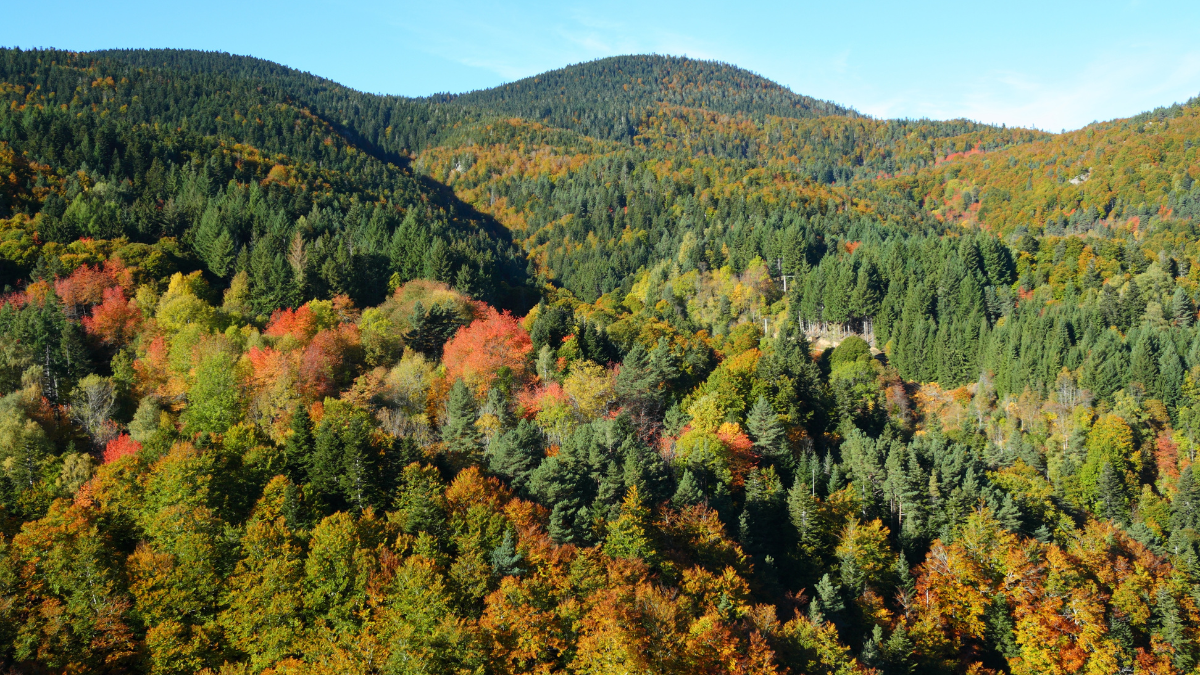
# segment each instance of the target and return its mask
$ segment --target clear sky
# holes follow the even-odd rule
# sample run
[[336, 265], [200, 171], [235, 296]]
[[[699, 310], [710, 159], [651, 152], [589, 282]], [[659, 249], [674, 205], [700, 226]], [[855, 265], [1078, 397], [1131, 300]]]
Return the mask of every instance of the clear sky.
[[156, 1], [0, 0], [0, 45], [26, 47], [43, 46], [77, 50], [124, 47], [169, 47], [220, 50], [270, 59], [371, 92], [413, 95], [484, 88], [576, 62], [617, 54], [652, 52], [722, 60], [757, 72], [801, 93], [834, 101], [878, 117], [959, 117], [1056, 131], [1132, 114], [1200, 95], [1200, 2], [1143, 0], [1067, 2], [1017, 0], [1006, 2], [825, 1], [741, 2], [681, 1], [529, 2], [349, 0], [339, 3], [307, 1]]

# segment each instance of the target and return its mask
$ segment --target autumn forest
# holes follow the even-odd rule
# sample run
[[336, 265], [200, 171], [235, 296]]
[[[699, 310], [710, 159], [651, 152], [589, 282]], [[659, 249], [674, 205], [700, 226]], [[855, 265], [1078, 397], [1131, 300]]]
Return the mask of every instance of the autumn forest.
[[483, 91], [418, 98], [366, 94], [268, 61], [213, 52], [154, 50], [81, 52], [0, 49], [0, 673], [411, 674], [624, 673], [873, 674], [1200, 673], [1200, 174], [1200, 98], [1059, 134], [958, 120], [878, 119], [793, 91], [730, 64], [662, 56], [624, 56], [583, 63]]

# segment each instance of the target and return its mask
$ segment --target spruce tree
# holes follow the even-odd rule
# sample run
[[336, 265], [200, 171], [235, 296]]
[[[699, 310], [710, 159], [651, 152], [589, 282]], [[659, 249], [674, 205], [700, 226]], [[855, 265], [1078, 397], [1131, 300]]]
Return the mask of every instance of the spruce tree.
[[395, 521], [402, 530], [410, 534], [424, 532], [436, 538], [441, 536], [446, 529], [447, 507], [444, 491], [445, 487], [435, 467], [413, 463], [402, 470], [394, 503]]
[[1185, 376], [1183, 364], [1173, 345], [1168, 343], [1162, 351], [1159, 361], [1158, 375], [1161, 399], [1174, 418], [1182, 398], [1182, 392], [1185, 381]]
[[651, 352], [649, 358], [649, 366], [657, 381], [670, 385], [681, 375], [681, 365], [678, 357], [674, 352], [666, 338], [660, 338], [656, 346]]
[[798, 542], [806, 557], [814, 555], [820, 542], [819, 517], [818, 504], [816, 498], [813, 494], [811, 486], [798, 477], [788, 493], [787, 505], [789, 519], [798, 535]]
[[1158, 338], [1154, 333], [1145, 332], [1135, 345], [1131, 355], [1130, 366], [1130, 375], [1132, 380], [1139, 382], [1145, 387], [1145, 391], [1153, 398], [1162, 399], [1161, 384], [1159, 374], [1160, 347]]
[[1187, 634], [1185, 622], [1177, 602], [1166, 587], [1160, 587], [1156, 595], [1155, 610], [1155, 632], [1174, 649], [1170, 660], [1177, 672], [1189, 672], [1196, 664], [1197, 645]]
[[460, 462], [471, 462], [480, 451], [480, 434], [475, 425], [478, 415], [474, 397], [464, 381], [460, 378], [452, 385], [447, 402], [447, 421], [443, 426], [441, 432], [446, 451], [455, 457]]
[[293, 415], [291, 423], [291, 433], [285, 441], [284, 452], [284, 472], [292, 483], [299, 484], [307, 483], [307, 470], [309, 458], [313, 451], [314, 443], [311, 418], [305, 406], [299, 405]]
[[880, 625], [875, 625], [869, 638], [864, 642], [859, 659], [864, 665], [870, 668], [878, 668], [883, 665], [883, 629]]
[[544, 456], [542, 431], [528, 419], [521, 419], [516, 426], [500, 435], [493, 441], [488, 459], [490, 471], [508, 479], [511, 486], [519, 494], [526, 494], [530, 477]]
[[834, 583], [830, 575], [826, 572], [821, 578], [814, 590], [815, 595], [810, 606], [810, 619], [815, 623], [819, 624], [827, 620], [837, 620], [846, 607], [842, 598], [840, 587]]
[[759, 395], [747, 418], [747, 426], [755, 447], [762, 456], [777, 467], [781, 475], [786, 479], [791, 478], [795, 463], [787, 446], [784, 431], [778, 416], [764, 396]]
[[1100, 288], [1103, 280], [1098, 269], [1094, 258], [1090, 258], [1088, 262], [1081, 280], [1083, 287], [1087, 289], [1091, 289]]
[[698, 480], [690, 469], [685, 469], [678, 483], [677, 488], [671, 501], [677, 508], [687, 506], [704, 503], [705, 497]]
[[1128, 516], [1128, 509], [1126, 492], [1124, 482], [1110, 462], [1105, 461], [1102, 466], [1096, 484], [1096, 512], [1099, 517], [1108, 519], [1120, 523], [1126, 523]]
[[1194, 471], [1194, 465], [1189, 465], [1180, 474], [1175, 495], [1171, 502], [1172, 510], [1170, 525], [1173, 531], [1179, 531], [1190, 528], [1200, 531], [1200, 485], [1195, 478]]
[[781, 535], [788, 517], [786, 501], [787, 497], [780, 480], [773, 467], [768, 467], [764, 470], [756, 468], [752, 470], [746, 481], [744, 509], [739, 519], [739, 538], [746, 551], [752, 555], [778, 557], [782, 550], [783, 539]]
[[233, 239], [227, 230], [222, 230], [219, 236], [215, 239], [210, 247], [207, 259], [209, 270], [218, 277], [224, 278], [230, 274], [235, 260], [235, 249]]
[[451, 282], [453, 273], [451, 255], [449, 248], [444, 240], [440, 237], [435, 237], [431, 246], [428, 247], [422, 276], [438, 281]]
[[341, 472], [338, 478], [338, 487], [341, 499], [356, 513], [361, 513], [378, 501], [379, 484], [384, 477], [379, 474], [377, 463], [378, 453], [375, 452], [370, 439], [371, 425], [365, 414], [360, 411], [353, 411], [340, 430], [342, 454], [341, 461]]
[[902, 674], [915, 672], [915, 664], [911, 662], [915, 645], [909, 637], [903, 623], [899, 623], [889, 637], [884, 645], [883, 654], [886, 665], [884, 672]]
[[315, 435], [312, 453], [307, 456], [304, 473], [307, 479], [305, 490], [306, 496], [324, 504], [327, 512], [336, 510], [342, 506], [338, 496], [339, 490], [338, 481], [342, 467], [342, 444], [333, 421], [327, 415], [318, 426]]
[[1142, 297], [1141, 292], [1136, 280], [1131, 279], [1120, 301], [1120, 316], [1121, 322], [1117, 325], [1123, 330], [1127, 330], [1132, 327], [1136, 327], [1144, 313], [1146, 304]]
[[525, 557], [516, 549], [516, 540], [511, 529], [506, 529], [503, 540], [491, 553], [490, 560], [493, 572], [497, 577], [514, 576], [519, 576], [526, 571], [521, 565]]
[[1181, 287], [1177, 287], [1172, 297], [1171, 308], [1171, 317], [1178, 326], [1186, 328], [1192, 324], [1195, 316], [1195, 307], [1186, 291]]

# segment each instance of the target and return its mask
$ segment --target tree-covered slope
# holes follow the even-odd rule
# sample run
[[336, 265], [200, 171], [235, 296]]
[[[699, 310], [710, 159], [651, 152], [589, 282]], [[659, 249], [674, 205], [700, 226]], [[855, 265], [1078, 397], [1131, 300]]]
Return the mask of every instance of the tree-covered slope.
[[854, 111], [836, 104], [801, 95], [758, 75], [725, 63], [659, 55], [633, 55], [607, 58], [573, 65], [492, 88], [446, 98], [458, 104], [474, 106], [581, 132], [599, 138], [627, 140], [635, 136], [640, 116], [662, 104], [702, 109], [722, 114], [761, 118], [767, 115], [797, 118], [809, 118], [827, 115], [857, 116]]
[[[24, 213], [37, 223], [11, 227], [36, 231], [38, 241], [67, 245], [80, 238], [156, 243], [168, 239], [178, 242], [180, 253], [225, 282], [241, 270], [250, 273], [257, 305], [266, 312], [309, 296], [348, 293], [361, 302], [378, 301], [394, 274], [398, 283], [417, 276], [432, 276], [473, 287], [476, 293], [519, 304], [525, 266], [504, 227], [461, 202], [442, 186], [403, 167], [406, 158], [362, 140], [364, 135], [286, 92], [280, 80], [245, 74], [206, 73], [202, 68], [138, 67], [114, 59], [66, 52], [5, 50], [0, 56], [0, 139], [15, 173], [32, 172], [37, 179], [7, 186], [0, 214]], [[3, 283], [11, 285], [29, 274], [37, 257], [26, 250], [8, 257]]]
[[727, 65], [650, 56], [608, 59], [468, 96], [413, 99], [366, 94], [262, 59], [160, 49], [94, 53], [0, 50], [0, 671], [47, 673], [728, 673], [774, 675], [1196, 673], [1200, 656], [1200, 322], [1198, 109], [1193, 102], [1060, 135], [953, 120], [878, 120], [815, 102]]
[[128, 64], [138, 68], [155, 68], [197, 76], [217, 76], [251, 83], [255, 89], [267, 95], [311, 110], [359, 143], [367, 143], [387, 153], [391, 158], [435, 144], [442, 133], [459, 123], [480, 117], [483, 113], [467, 107], [441, 105], [435, 100], [371, 94], [358, 91], [324, 78], [261, 59], [219, 52], [165, 49], [139, 50], [109, 50], [93, 52], [89, 56]]

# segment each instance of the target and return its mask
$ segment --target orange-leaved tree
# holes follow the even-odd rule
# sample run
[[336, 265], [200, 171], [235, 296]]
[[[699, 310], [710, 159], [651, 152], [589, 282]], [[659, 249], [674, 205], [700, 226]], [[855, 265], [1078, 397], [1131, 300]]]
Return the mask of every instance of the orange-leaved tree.
[[493, 383], [502, 369], [506, 369], [514, 381], [523, 380], [527, 372], [527, 358], [532, 350], [532, 343], [528, 334], [516, 318], [507, 312], [501, 313], [489, 308], [485, 316], [460, 329], [444, 348], [444, 362], [450, 381], [461, 378], [479, 394], [485, 393]]
[[90, 316], [85, 316], [82, 320], [85, 330], [106, 345], [114, 347], [121, 347], [132, 340], [141, 326], [142, 314], [136, 303], [127, 299], [122, 288], [118, 286], [103, 289], [103, 301], [93, 307]]

